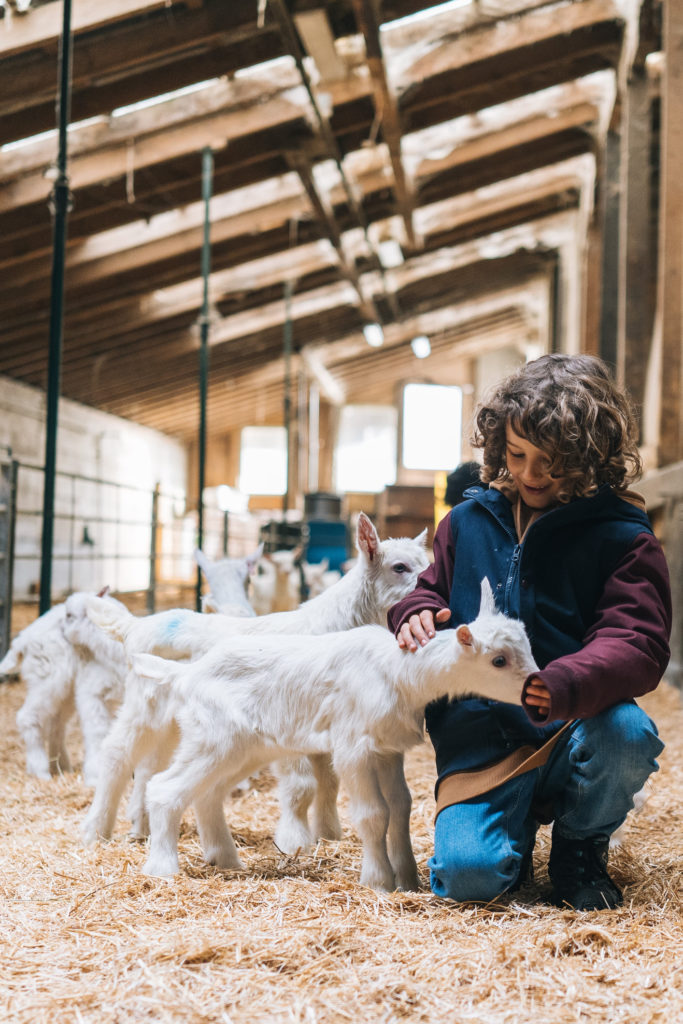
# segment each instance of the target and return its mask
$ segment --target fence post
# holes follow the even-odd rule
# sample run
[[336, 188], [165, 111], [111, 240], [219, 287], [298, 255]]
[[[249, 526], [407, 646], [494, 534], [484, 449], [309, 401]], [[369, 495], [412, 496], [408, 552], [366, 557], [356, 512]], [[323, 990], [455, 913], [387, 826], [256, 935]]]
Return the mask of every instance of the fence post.
[[9, 646], [11, 634], [11, 625], [15, 529], [16, 519], [16, 501], [18, 464], [16, 460], [9, 459], [2, 462], [0, 469], [0, 657], [4, 656]]
[[229, 511], [223, 511], [222, 538], [222, 552], [224, 557], [228, 557], [229, 535]]
[[147, 611], [150, 615], [156, 611], [157, 558], [158, 524], [158, 511], [160, 491], [160, 484], [156, 483], [152, 498], [150, 542], [149, 573], [149, 584], [147, 592]]

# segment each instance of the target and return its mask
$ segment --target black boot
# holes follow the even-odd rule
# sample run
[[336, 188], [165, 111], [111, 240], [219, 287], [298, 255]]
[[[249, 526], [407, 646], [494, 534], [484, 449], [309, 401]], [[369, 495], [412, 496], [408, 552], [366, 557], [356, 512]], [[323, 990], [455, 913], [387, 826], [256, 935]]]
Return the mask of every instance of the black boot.
[[548, 870], [553, 887], [551, 903], [559, 907], [570, 907], [576, 910], [614, 909], [622, 904], [622, 894], [607, 872], [609, 837], [598, 836], [581, 839], [571, 839], [563, 836], [554, 828]]

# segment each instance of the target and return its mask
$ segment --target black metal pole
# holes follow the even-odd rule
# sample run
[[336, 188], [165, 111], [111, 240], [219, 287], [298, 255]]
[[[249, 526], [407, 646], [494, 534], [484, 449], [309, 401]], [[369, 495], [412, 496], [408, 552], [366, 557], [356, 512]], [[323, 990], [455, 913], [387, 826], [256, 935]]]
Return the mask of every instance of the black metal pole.
[[[198, 447], [198, 514], [197, 547], [202, 549], [204, 536], [204, 512], [203, 495], [205, 483], [206, 435], [206, 411], [208, 384], [208, 371], [209, 299], [210, 251], [210, 203], [212, 188], [213, 166], [213, 155], [210, 147], [205, 147], [202, 152], [202, 196], [204, 204], [204, 229], [201, 265], [203, 284], [203, 299], [200, 323], [199, 396], [200, 409]], [[196, 609], [201, 611], [201, 595], [202, 585], [201, 570], [197, 566], [196, 589]]]
[[286, 487], [283, 499], [283, 515], [287, 513], [289, 507], [290, 487], [290, 463], [291, 429], [291, 362], [293, 335], [291, 308], [293, 289], [293, 283], [291, 279], [285, 282], [285, 315], [283, 340], [284, 358], [284, 382], [283, 415], [286, 434]]
[[48, 375], [46, 405], [46, 425], [44, 485], [39, 613], [42, 614], [51, 607], [52, 567], [58, 411], [61, 377], [66, 231], [70, 197], [67, 173], [67, 132], [70, 110], [71, 56], [71, 0], [63, 0], [63, 22], [58, 61], [59, 73], [59, 91], [57, 104], [58, 147], [57, 174], [51, 198], [53, 218], [53, 242]]

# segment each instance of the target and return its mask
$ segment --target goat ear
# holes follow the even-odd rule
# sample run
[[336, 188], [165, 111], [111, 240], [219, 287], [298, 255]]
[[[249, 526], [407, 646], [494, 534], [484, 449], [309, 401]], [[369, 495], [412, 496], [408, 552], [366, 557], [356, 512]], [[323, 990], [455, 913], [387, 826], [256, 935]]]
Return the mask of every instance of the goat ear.
[[421, 533], [417, 535], [414, 539], [421, 544], [426, 547], [428, 533], [428, 529], [425, 527]]
[[208, 565], [208, 560], [202, 550], [197, 547], [194, 551], [194, 558], [197, 565], [206, 573]]
[[457, 639], [461, 646], [469, 647], [473, 647], [473, 637], [468, 625], [461, 625], [457, 628], [456, 633]]
[[496, 614], [496, 609], [495, 600], [490, 583], [487, 577], [484, 577], [481, 582], [481, 601], [479, 614]]
[[357, 546], [360, 551], [364, 552], [371, 562], [377, 553], [380, 543], [379, 536], [374, 525], [367, 515], [362, 510], [359, 514], [357, 526]]
[[252, 575], [258, 562], [261, 558], [263, 554], [264, 543], [262, 541], [256, 550], [246, 558], [246, 566], [248, 574]]
[[110, 585], [106, 585], [97, 593], [97, 597], [103, 598], [104, 597], [108, 595], [110, 591]]

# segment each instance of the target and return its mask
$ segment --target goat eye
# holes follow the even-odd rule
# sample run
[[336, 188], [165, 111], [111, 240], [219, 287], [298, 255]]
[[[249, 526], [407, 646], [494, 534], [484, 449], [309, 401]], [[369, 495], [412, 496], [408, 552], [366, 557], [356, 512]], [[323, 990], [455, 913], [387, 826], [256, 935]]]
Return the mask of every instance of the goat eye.
[[505, 667], [507, 661], [506, 657], [502, 655], [499, 655], [492, 659], [492, 665], [497, 668]]
[[409, 572], [409, 568], [403, 563], [399, 563], [393, 566], [393, 571], [400, 574]]

